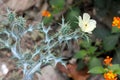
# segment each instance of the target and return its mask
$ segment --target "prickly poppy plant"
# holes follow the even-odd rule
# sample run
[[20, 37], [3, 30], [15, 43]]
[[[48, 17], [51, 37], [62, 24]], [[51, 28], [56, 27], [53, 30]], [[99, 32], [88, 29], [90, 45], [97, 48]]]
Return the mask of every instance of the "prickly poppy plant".
[[[50, 34], [51, 29], [52, 30], [51, 26], [45, 26], [44, 23], [41, 22], [41, 23], [35, 25], [29, 24], [27, 27], [26, 22], [26, 20], [22, 17], [16, 17], [16, 15], [15, 13], [8, 10], [7, 9], [8, 13], [6, 16], [8, 18], [2, 23], [0, 24], [4, 24], [5, 27], [1, 30], [0, 35], [4, 35], [4, 38], [0, 37], [0, 43], [2, 47], [0, 47], [2, 50], [2, 48], [6, 48], [10, 50], [14, 58], [16, 58], [18, 62], [17, 61], [17, 66], [22, 68], [23, 74], [23, 80], [33, 80], [33, 77], [34, 73], [38, 71], [39, 72], [41, 71], [41, 67], [42, 67], [48, 64], [56, 65], [59, 62], [65, 66], [66, 62], [62, 60], [65, 58], [63, 57], [62, 56], [60, 49], [58, 50], [56, 50], [56, 47], [62, 47], [62, 43], [67, 44], [68, 47], [69, 45], [69, 41], [72, 40], [77, 40], [83, 38], [85, 39], [86, 37], [88, 40], [88, 36], [83, 32], [86, 32], [91, 33], [94, 29], [96, 27], [96, 23], [94, 20], [90, 20], [89, 21], [90, 17], [87, 13], [85, 13], [83, 18], [85, 21], [87, 16], [88, 17], [86, 25], [88, 26], [85, 26], [83, 20], [82, 23], [80, 18], [79, 23], [80, 29], [79, 27], [73, 31], [70, 27], [68, 23], [65, 23], [65, 21], [63, 17], [62, 20], [62, 24], [61, 22], [60, 27], [58, 31], [59, 32], [53, 33], [55, 34]], [[43, 33], [44, 37], [41, 41], [40, 39], [40, 45], [38, 45], [35, 43], [34, 49], [30, 50], [26, 50], [22, 49], [21, 44], [22, 46], [22, 40], [26, 34], [28, 34], [33, 32], [35, 31], [39, 31], [37, 32]], [[45, 11], [44, 13], [43, 11], [43, 16], [49, 17], [51, 15], [50, 13]], [[37, 57], [38, 55], [38, 59], [34, 59]], [[92, 26], [91, 27], [91, 28], [88, 27]], [[91, 24], [94, 23], [93, 25]], [[82, 32], [81, 30], [82, 28]]]

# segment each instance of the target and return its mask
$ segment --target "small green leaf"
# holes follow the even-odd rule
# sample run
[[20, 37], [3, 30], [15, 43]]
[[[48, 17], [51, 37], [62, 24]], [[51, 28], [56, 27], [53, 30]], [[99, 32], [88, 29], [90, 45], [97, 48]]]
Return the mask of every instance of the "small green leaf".
[[118, 35], [111, 35], [107, 37], [103, 40], [103, 46], [106, 51], [108, 51], [114, 49], [116, 44], [117, 44], [118, 40], [119, 35], [118, 37]]
[[114, 72], [117, 74], [120, 75], [120, 69]]
[[65, 0], [49, 0], [50, 2], [51, 7], [52, 5], [53, 10], [53, 14], [59, 13], [64, 7], [65, 3]]
[[108, 66], [109, 69], [113, 71], [115, 71], [113, 72], [120, 75], [120, 65], [118, 64], [113, 64], [112, 66]]
[[112, 27], [112, 33], [119, 33], [120, 31], [120, 29], [117, 27]]
[[97, 66], [101, 66], [101, 63], [99, 59], [95, 57], [92, 57], [89, 62], [88, 65], [89, 69], [90, 69]]
[[103, 39], [110, 35], [111, 31], [110, 33], [110, 30], [106, 29], [108, 28], [102, 27], [104, 25], [98, 25], [97, 29], [96, 27], [95, 30], [94, 29], [93, 33], [97, 38]]
[[91, 41], [87, 42], [89, 41], [84, 40], [80, 42], [80, 46], [83, 48], [87, 49], [91, 47]]
[[116, 64], [120, 64], [120, 50], [119, 46], [116, 50], [116, 53], [113, 58], [113, 63]]
[[65, 0], [50, 0], [50, 4], [54, 7], [61, 7], [59, 8], [64, 7], [65, 3]]
[[88, 51], [90, 54], [94, 54], [97, 49], [97, 47], [91, 46], [88, 50]]
[[112, 70], [116, 72], [116, 71], [120, 70], [120, 65], [118, 64], [113, 64], [112, 66], [108, 66], [108, 69]]
[[44, 17], [43, 21], [45, 25], [46, 24], [50, 24], [53, 20], [53, 16], [49, 17]]
[[76, 53], [74, 57], [78, 59], [81, 59], [85, 57], [87, 53], [85, 50], [81, 50], [77, 53]]
[[96, 67], [95, 67], [89, 70], [88, 73], [99, 74], [101, 74], [105, 72], [104, 68], [102, 66], [98, 66]]

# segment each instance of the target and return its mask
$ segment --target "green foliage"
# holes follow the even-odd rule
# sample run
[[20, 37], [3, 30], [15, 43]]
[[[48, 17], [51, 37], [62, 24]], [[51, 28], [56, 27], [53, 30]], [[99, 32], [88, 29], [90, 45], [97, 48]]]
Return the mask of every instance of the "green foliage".
[[92, 57], [89, 61], [88, 65], [89, 69], [93, 69], [91, 68], [98, 66], [102, 66], [102, 65], [99, 59], [95, 57]]
[[115, 71], [113, 72], [120, 75], [120, 65], [118, 64], [113, 64], [112, 66], [108, 66], [108, 69], [113, 70], [111, 71]]
[[43, 22], [43, 23], [47, 25], [48, 24], [50, 24], [53, 20], [53, 16], [49, 16], [51, 17], [44, 17]]
[[119, 70], [115, 71], [116, 74], [120, 75], [120, 67]]
[[53, 11], [52, 13], [55, 14], [59, 13], [60, 11], [64, 9], [65, 4], [65, 0], [49, 0], [51, 7], [52, 5]]
[[49, 3], [52, 8], [52, 10], [50, 12], [51, 16], [49, 17], [44, 17], [43, 21], [45, 25], [48, 25], [54, 21], [54, 15], [59, 14], [64, 8], [65, 4], [65, 0], [49, 0]]
[[89, 70], [88, 72], [90, 73], [97, 74], [101, 74], [105, 72], [104, 68], [102, 66], [99, 66], [95, 67]]
[[116, 45], [118, 41], [118, 37], [120, 36], [117, 35], [111, 35], [107, 37], [103, 40], [103, 45], [105, 50], [108, 51], [109, 51], [115, 48]]
[[78, 26], [78, 22], [77, 24], [78, 21], [77, 16], [79, 16], [80, 12], [79, 8], [75, 7], [67, 11], [66, 18], [66, 19], [70, 24], [72, 29], [73, 29], [77, 28], [75, 27]]
[[120, 33], [120, 29], [117, 27], [112, 27], [112, 33]]
[[[120, 75], [120, 64], [112, 64], [112, 66], [108, 66], [110, 65], [103, 67], [101, 66], [103, 65], [91, 66], [91, 67], [89, 71], [89, 73], [98, 74], [102, 74], [109, 71], [113, 71], [112, 72], [117, 74]], [[94, 64], [95, 64], [95, 62], [91, 63]], [[94, 61], [95, 61], [95, 60], [94, 59]], [[99, 62], [98, 61], [98, 63], [99, 63]]]
[[96, 53], [97, 47], [96, 46], [92, 46], [92, 42], [90, 40], [90, 42], [83, 40], [81, 40], [80, 44], [81, 50], [75, 55], [77, 59], [78, 58], [82, 58], [86, 56], [86, 55], [90, 56], [94, 56], [95, 51]]
[[84, 57], [88, 55], [91, 56], [94, 54], [97, 49], [96, 47], [92, 46], [90, 47], [86, 50], [83, 49], [76, 53], [74, 57], [78, 59], [84, 59]]
[[[88, 42], [84, 41], [81, 40], [79, 46], [80, 44], [80, 51], [79, 51], [73, 56], [79, 60], [78, 64], [78, 68], [81, 69], [85, 66], [87, 65], [90, 70], [89, 69], [89, 73], [100, 74], [102, 74], [110, 70], [111, 70], [115, 73], [119, 75], [120, 73], [120, 57], [119, 59], [120, 55], [120, 46], [119, 42], [120, 38], [120, 29], [116, 27], [113, 27], [110, 29], [104, 26], [107, 26], [103, 24], [106, 22], [106, 21], [102, 24], [101, 25], [102, 20], [104, 21], [104, 19], [106, 20], [106, 18], [109, 19], [111, 19], [107, 17], [111, 16], [119, 16], [119, 11], [120, 7], [119, 2], [120, 4], [120, 0], [93, 0], [95, 9], [96, 11], [96, 13], [95, 17], [99, 19], [97, 20], [100, 20], [100, 22], [97, 27], [93, 32], [97, 40], [98, 38], [99, 42], [97, 44], [96, 40], [92, 43], [96, 43], [94, 44], [90, 43], [92, 42], [91, 40], [88, 44]], [[111, 55], [115, 56], [113, 58], [113, 63], [116, 63], [112, 65], [114, 66], [109, 66], [109, 67], [105, 65], [106, 66], [102, 67], [104, 65], [102, 65], [100, 60], [99, 58], [103, 57], [104, 53], [106, 55], [105, 53], [110, 53], [107, 55]], [[73, 9], [68, 10], [67, 17], [65, 18], [68, 18], [67, 21], [70, 20], [73, 22], [75, 21], [72, 15], [77, 15], [77, 14], [82, 11], [78, 11], [77, 13], [77, 9], [71, 8]], [[73, 24], [73, 28], [74, 26], [76, 24]], [[86, 59], [87, 57], [87, 61]], [[72, 27], [72, 24], [71, 25]], [[108, 69], [105, 69], [106, 68]]]
[[93, 33], [96, 37], [100, 39], [104, 39], [106, 37], [110, 35], [110, 30], [107, 29], [107, 28], [100, 26], [96, 28]]
[[65, 2], [65, 0], [50, 0], [50, 4], [54, 7], [53, 8], [55, 7], [60, 8], [64, 8]]
[[87, 49], [91, 46], [91, 42], [81, 40], [80, 45], [82, 48]]
[[87, 54], [87, 51], [83, 50], [80, 50], [79, 52], [75, 54], [75, 58], [79, 59], [83, 59]]
[[116, 54], [115, 54], [113, 59], [113, 63], [118, 64], [120, 64], [120, 49], [118, 47], [116, 50]]
[[[92, 69], [92, 68], [97, 66], [101, 66], [101, 62], [97, 57], [97, 53], [99, 52], [96, 52], [97, 48], [96, 46], [92, 46], [92, 42], [83, 41], [81, 40], [80, 44], [81, 50], [74, 55], [74, 57], [78, 59], [79, 60], [78, 65], [78, 69], [82, 69], [85, 65], [86, 66], [90, 69]], [[99, 55], [99, 54], [98, 53], [98, 55]], [[84, 62], [83, 63], [83, 61], [84, 61]]]
[[91, 46], [88, 50], [88, 51], [91, 55], [94, 54], [97, 49], [97, 47], [93, 46]]

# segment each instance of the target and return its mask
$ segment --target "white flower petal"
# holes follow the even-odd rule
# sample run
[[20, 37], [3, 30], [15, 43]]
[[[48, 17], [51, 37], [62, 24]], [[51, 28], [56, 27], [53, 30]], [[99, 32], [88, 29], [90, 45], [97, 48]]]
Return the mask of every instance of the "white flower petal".
[[91, 19], [89, 22], [89, 24], [88, 24], [90, 29], [88, 30], [93, 31], [96, 27], [96, 21]]
[[88, 13], [84, 13], [83, 16], [83, 21], [86, 23], [88, 23], [90, 19], [90, 15]]
[[96, 27], [96, 21], [92, 19], [91, 19], [88, 24], [88, 27], [86, 28], [86, 32], [88, 32], [88, 33], [93, 31]]
[[83, 25], [83, 21], [80, 15], [79, 18], [79, 27], [82, 27]]
[[89, 20], [91, 21], [88, 21], [96, 25], [96, 21], [92, 19]]

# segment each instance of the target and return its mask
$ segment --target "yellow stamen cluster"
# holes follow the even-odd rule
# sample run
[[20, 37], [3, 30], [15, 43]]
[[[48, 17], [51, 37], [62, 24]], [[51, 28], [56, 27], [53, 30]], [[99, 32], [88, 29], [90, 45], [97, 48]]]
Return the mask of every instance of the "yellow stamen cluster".
[[108, 55], [105, 60], [104, 58], [104, 64], [107, 65], [111, 66], [112, 65], [111, 60], [112, 62], [112, 57], [111, 59]]
[[105, 80], [117, 80], [117, 74], [116, 74], [111, 71], [106, 72], [108, 73], [104, 73], [104, 76]]
[[113, 19], [112, 26], [114, 27], [116, 27], [120, 28], [120, 17], [114, 17]]

